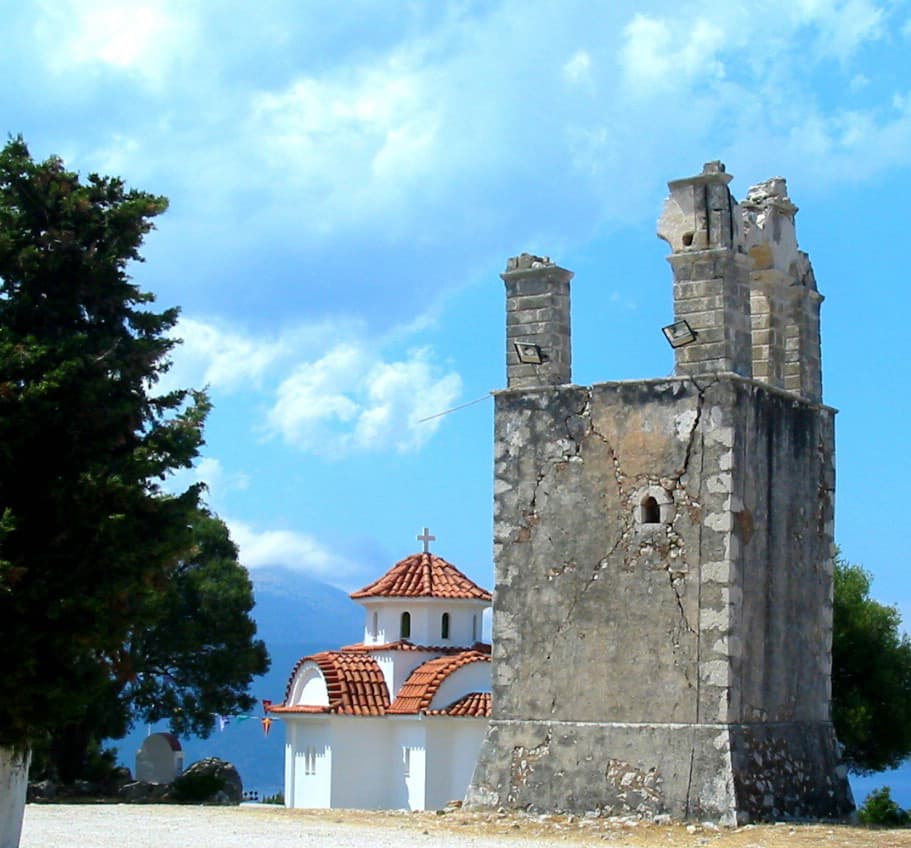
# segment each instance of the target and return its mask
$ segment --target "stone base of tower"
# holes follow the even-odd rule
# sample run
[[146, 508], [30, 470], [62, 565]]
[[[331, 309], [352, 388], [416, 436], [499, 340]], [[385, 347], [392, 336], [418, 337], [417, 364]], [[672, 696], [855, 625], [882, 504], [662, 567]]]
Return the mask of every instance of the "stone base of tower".
[[845, 768], [837, 762], [835, 732], [827, 723], [730, 724], [635, 724], [493, 720], [490, 725], [466, 800], [468, 806], [581, 813], [598, 810], [606, 815], [670, 815], [677, 819], [714, 820], [728, 825], [765, 820], [842, 818], [854, 808]]

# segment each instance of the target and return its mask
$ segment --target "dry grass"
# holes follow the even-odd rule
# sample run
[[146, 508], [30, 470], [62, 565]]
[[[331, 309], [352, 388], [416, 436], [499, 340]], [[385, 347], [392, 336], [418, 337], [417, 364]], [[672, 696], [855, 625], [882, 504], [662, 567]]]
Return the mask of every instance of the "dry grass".
[[[602, 845], [606, 842], [636, 848], [843, 848], [911, 848], [911, 830], [883, 830], [836, 824], [789, 824], [751, 825], [735, 828], [719, 828], [711, 824], [655, 824], [622, 820], [550, 815], [517, 815], [509, 813], [484, 813], [456, 810], [443, 814], [431, 812], [413, 813], [395, 812], [288, 810], [275, 808], [272, 814], [284, 818], [290, 816], [317, 821], [422, 833], [437, 837], [451, 836], [494, 837], [508, 846], [510, 840], [539, 840], [543, 843], [562, 842], [581, 845]], [[264, 807], [262, 814], [268, 818], [270, 814]]]

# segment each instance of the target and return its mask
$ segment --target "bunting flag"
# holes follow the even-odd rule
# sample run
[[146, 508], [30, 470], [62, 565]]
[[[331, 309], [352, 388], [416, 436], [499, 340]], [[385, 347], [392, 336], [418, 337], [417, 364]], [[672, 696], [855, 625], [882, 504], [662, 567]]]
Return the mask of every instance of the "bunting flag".
[[268, 736], [270, 731], [273, 720], [269, 717], [265, 717], [261, 719], [262, 726], [265, 736]]
[[223, 732], [225, 728], [230, 722], [231, 717], [219, 714], [216, 714], [216, 717], [218, 724], [220, 732]]

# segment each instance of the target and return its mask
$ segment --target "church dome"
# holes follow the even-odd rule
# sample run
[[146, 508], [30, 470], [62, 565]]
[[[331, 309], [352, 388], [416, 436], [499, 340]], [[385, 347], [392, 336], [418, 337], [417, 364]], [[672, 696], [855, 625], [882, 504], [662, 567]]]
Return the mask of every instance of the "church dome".
[[356, 600], [374, 598], [432, 598], [485, 601], [490, 602], [492, 598], [491, 593], [476, 584], [449, 562], [429, 552], [420, 552], [405, 558], [397, 563], [379, 579], [349, 596]]

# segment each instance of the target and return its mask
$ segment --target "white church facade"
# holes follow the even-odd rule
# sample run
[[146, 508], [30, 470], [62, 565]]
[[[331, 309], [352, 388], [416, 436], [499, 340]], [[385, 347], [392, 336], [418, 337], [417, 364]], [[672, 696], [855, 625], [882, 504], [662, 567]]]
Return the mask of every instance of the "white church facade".
[[402, 560], [376, 581], [350, 596], [365, 608], [364, 642], [301, 658], [292, 671], [283, 703], [269, 705], [268, 711], [285, 724], [284, 798], [287, 807], [434, 810], [465, 796], [491, 713], [490, 645], [481, 642], [482, 616], [491, 603], [491, 593], [475, 584], [450, 563], [429, 551], [427, 529], [421, 537], [425, 549]]

